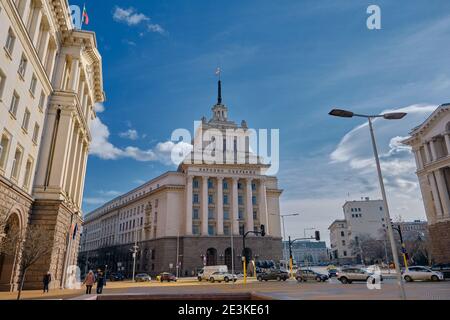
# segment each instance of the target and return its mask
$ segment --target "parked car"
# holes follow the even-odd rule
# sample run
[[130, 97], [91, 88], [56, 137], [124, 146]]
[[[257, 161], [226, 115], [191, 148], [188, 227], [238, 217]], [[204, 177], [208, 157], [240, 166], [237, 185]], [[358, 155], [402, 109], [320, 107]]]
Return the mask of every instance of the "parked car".
[[264, 281], [273, 280], [282, 281], [280, 280], [287, 281], [285, 280], [289, 279], [289, 273], [281, 270], [277, 270], [273, 269], [275, 270], [270, 270], [257, 274], [257, 280], [260, 281]]
[[434, 271], [441, 272], [444, 276], [444, 278], [450, 278], [450, 264], [435, 264], [437, 265], [433, 265], [431, 269]]
[[225, 265], [218, 265], [216, 266], [206, 266], [200, 270], [197, 275], [198, 281], [206, 280], [206, 281], [210, 280], [210, 277], [213, 273], [218, 272], [227, 272], [228, 274], [228, 267]]
[[439, 281], [444, 280], [444, 276], [443, 273], [437, 271], [433, 271], [433, 270], [427, 267], [421, 266], [412, 266], [403, 271], [402, 274], [403, 279], [407, 282], [418, 281], [416, 280], [427, 281]]
[[147, 282], [151, 281], [151, 277], [148, 274], [144, 273], [140, 273], [142, 274], [137, 274], [135, 277], [135, 281], [138, 282]]
[[164, 272], [159, 275], [160, 282], [167, 281], [167, 282], [171, 282], [171, 281], [175, 282], [177, 281], [177, 277], [176, 276], [172, 274], [167, 272]]
[[338, 270], [336, 269], [329, 269], [328, 272], [328, 276], [329, 278], [333, 277], [337, 277], [337, 274]]
[[223, 272], [219, 271], [218, 272], [214, 272], [214, 273], [210, 275], [210, 277], [209, 281], [212, 283], [216, 282], [215, 281], [219, 282], [219, 283], [223, 281], [227, 283], [230, 281], [236, 282], [237, 280], [237, 276], [235, 275], [233, 275], [227, 272]]
[[310, 269], [301, 269], [297, 271], [296, 276], [296, 280], [299, 282], [304, 282], [314, 280], [318, 282], [324, 282], [328, 280], [329, 279], [328, 275], [321, 274]]
[[109, 280], [112, 281], [122, 281], [126, 278], [125, 277], [123, 274], [119, 273], [111, 273], [109, 277]]
[[337, 274], [337, 278], [341, 283], [346, 284], [350, 284], [353, 282], [365, 282], [371, 280], [373, 284], [374, 282], [375, 284], [377, 277], [381, 281], [383, 281], [383, 278], [381, 274], [377, 275], [361, 268], [358, 268], [352, 267], [350, 268], [344, 268], [339, 272]]

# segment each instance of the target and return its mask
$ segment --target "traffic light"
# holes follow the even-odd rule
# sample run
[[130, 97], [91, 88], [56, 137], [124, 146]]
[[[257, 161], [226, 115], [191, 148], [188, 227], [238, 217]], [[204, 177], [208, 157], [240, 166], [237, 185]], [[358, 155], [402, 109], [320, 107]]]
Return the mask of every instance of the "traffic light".
[[315, 231], [315, 239], [316, 241], [320, 241], [320, 231]]
[[265, 225], [262, 224], [260, 228], [260, 232], [262, 237], [264, 237], [266, 234], [265, 229]]

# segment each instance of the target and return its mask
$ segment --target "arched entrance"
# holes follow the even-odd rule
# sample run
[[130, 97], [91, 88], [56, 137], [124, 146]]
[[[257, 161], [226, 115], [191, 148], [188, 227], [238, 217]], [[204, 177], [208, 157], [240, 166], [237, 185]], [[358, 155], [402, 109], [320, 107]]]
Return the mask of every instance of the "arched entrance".
[[217, 265], [217, 250], [214, 248], [209, 248], [206, 253], [206, 265], [208, 266], [212, 266]]
[[13, 283], [13, 274], [15, 266], [15, 260], [17, 252], [14, 247], [15, 239], [17, 237], [20, 230], [20, 222], [19, 218], [17, 214], [12, 214], [9, 218], [6, 223], [4, 229], [0, 231], [1, 242], [0, 245], [3, 245], [6, 250], [2, 253], [0, 253], [0, 291], [7, 291], [11, 290]]
[[229, 271], [231, 272], [232, 268], [232, 251], [230, 247], [226, 249], [224, 253], [224, 261], [225, 265], [227, 265]]

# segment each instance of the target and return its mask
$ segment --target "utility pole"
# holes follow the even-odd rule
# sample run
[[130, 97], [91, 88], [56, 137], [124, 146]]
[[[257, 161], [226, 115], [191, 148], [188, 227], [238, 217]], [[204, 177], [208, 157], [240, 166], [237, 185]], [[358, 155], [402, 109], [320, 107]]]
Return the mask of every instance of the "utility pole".
[[135, 240], [134, 245], [132, 250], [133, 254], [133, 266], [132, 281], [135, 282], [135, 275], [136, 261], [137, 251], [139, 247], [138, 248], [137, 241], [137, 230], [136, 228], [135, 235]]
[[178, 231], [177, 238], [177, 245], [176, 256], [177, 254], [176, 259], [176, 276], [178, 279], [179, 275], [179, 233]]

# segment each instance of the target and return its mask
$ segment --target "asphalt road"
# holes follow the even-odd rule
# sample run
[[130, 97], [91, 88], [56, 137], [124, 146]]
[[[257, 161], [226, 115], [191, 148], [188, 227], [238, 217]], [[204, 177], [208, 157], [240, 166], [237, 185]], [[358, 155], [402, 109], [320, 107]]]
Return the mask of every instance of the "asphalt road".
[[[237, 293], [248, 292], [255, 293], [267, 298], [287, 300], [334, 300], [338, 299], [347, 300], [392, 300], [399, 299], [399, 289], [394, 279], [386, 279], [381, 285], [381, 289], [368, 290], [366, 283], [355, 283], [344, 285], [333, 279], [331, 281], [323, 283], [311, 282], [298, 284], [296, 280], [289, 280], [285, 282], [270, 281], [266, 282], [258, 282], [251, 279], [245, 286], [241, 281], [235, 284], [229, 283], [211, 283], [191, 281], [180, 283], [166, 283], [162, 284], [153, 282], [138, 287], [116, 288], [110, 288], [106, 287], [104, 290], [104, 295], [112, 295], [119, 300], [124, 294], [130, 298], [134, 295], [148, 295], [153, 296], [164, 295], [191, 294], [196, 293], [208, 295], [209, 294]], [[422, 282], [406, 283], [405, 286], [407, 298], [413, 300], [450, 300], [450, 281], [444, 282]], [[85, 299], [87, 296], [80, 296], [76, 299]]]

